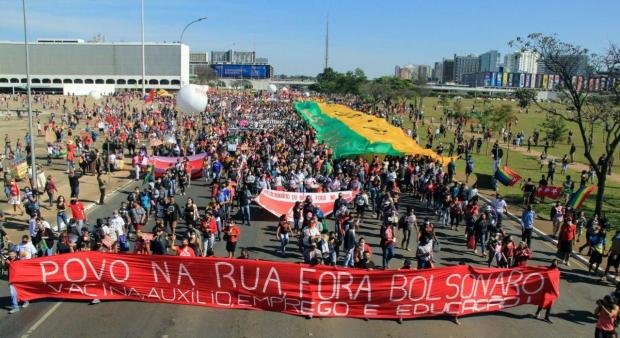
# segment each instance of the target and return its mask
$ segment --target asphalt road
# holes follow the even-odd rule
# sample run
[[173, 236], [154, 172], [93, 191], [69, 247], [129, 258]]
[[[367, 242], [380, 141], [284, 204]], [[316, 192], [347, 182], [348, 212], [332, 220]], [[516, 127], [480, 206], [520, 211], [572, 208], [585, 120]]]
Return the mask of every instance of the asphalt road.
[[[196, 337], [200, 336], [221, 337], [346, 337], [514, 337], [584, 337], [593, 335], [595, 319], [592, 313], [597, 299], [612, 291], [612, 286], [588, 275], [583, 266], [575, 262], [569, 267], [562, 266], [561, 295], [552, 308], [553, 325], [531, 317], [536, 307], [527, 305], [494, 313], [468, 316], [461, 319], [458, 326], [446, 318], [408, 320], [399, 325], [396, 321], [334, 318], [311, 319], [263, 311], [229, 310], [177, 305], [130, 302], [104, 302], [98, 305], [90, 305], [86, 302], [62, 301], [37, 301], [16, 314], [9, 315], [8, 285], [5, 280], [0, 281], [0, 304], [6, 311], [0, 312], [0, 337]], [[251, 226], [243, 226], [238, 248], [248, 247], [253, 259], [283, 260], [276, 252], [279, 243], [275, 239], [276, 219], [254, 205], [252, 210], [255, 220]], [[466, 249], [464, 233], [440, 228], [436, 230], [442, 244], [442, 250], [435, 255], [439, 266], [462, 263], [479, 265], [487, 264]], [[136, 184], [132, 184], [110, 198], [105, 206], [96, 207], [89, 212], [90, 220], [110, 215]], [[358, 234], [364, 235], [373, 247], [375, 264], [381, 262], [381, 251], [378, 245], [379, 224], [373, 220], [367, 219]], [[533, 242], [534, 257], [529, 265], [549, 265], [554, 256], [555, 248], [537, 238]], [[210, 191], [203, 182], [193, 182], [188, 192], [200, 206], [204, 206]], [[419, 218], [430, 213], [410, 198], [404, 198], [404, 205], [413, 205]], [[403, 258], [416, 252], [397, 249], [398, 256], [390, 262], [393, 267], [401, 266]], [[215, 256], [225, 256], [224, 243], [216, 242]], [[292, 253], [286, 260], [298, 262], [299, 256]], [[509, 233], [516, 234], [520, 231], [509, 225]], [[186, 197], [178, 197], [177, 202], [182, 206]], [[94, 200], [97, 196], [82, 196]], [[297, 242], [291, 241], [290, 248], [295, 246]], [[333, 228], [333, 221], [329, 221], [329, 227]]]

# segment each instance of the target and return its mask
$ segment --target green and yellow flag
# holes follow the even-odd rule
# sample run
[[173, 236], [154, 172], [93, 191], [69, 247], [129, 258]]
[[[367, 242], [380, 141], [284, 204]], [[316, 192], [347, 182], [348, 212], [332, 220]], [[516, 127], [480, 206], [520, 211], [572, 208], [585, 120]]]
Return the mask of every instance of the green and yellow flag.
[[336, 158], [366, 154], [399, 156], [410, 155], [418, 155], [427, 156], [444, 164], [448, 163], [450, 158], [441, 156], [430, 149], [425, 149], [421, 147], [412, 139], [405, 134], [401, 129], [390, 124], [384, 119], [360, 112], [343, 105], [325, 103], [310, 101], [300, 101], [295, 103], [295, 108], [305, 121], [316, 131], [318, 140], [327, 144], [334, 152]]

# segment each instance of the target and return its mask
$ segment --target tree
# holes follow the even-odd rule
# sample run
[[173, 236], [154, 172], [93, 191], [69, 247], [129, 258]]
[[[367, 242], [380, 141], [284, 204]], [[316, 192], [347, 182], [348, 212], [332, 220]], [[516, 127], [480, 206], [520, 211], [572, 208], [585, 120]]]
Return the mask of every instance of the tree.
[[353, 71], [349, 71], [345, 73], [340, 73], [335, 71], [331, 68], [326, 68], [323, 72], [317, 75], [316, 79], [316, 83], [310, 86], [310, 89], [325, 94], [341, 94], [348, 95], [346, 94], [359, 95], [361, 87], [367, 82], [367, 77], [361, 69], [357, 68]]
[[419, 98], [418, 104], [420, 108], [423, 106], [423, 102], [424, 98], [429, 96], [431, 92], [431, 91], [427, 86], [427, 81], [423, 80], [416, 80], [418, 81], [414, 81], [414, 89], [416, 94]]
[[439, 98], [439, 102], [442, 106], [444, 116], [447, 113], [448, 109], [449, 101], [448, 103], [448, 98], [444, 95], [443, 95]]
[[508, 103], [502, 103], [499, 108], [495, 109], [492, 117], [492, 121], [495, 128], [499, 129], [501, 127], [506, 127], [508, 130], [517, 120], [516, 116], [512, 105]]
[[198, 82], [201, 85], [217, 79], [217, 74], [214, 69], [206, 65], [198, 65], [195, 70]]
[[520, 88], [516, 90], [514, 94], [518, 102], [519, 107], [523, 109], [527, 108], [529, 104], [535, 100], [536, 98], [536, 93], [532, 90], [524, 88]]
[[555, 146], [555, 143], [563, 140], [567, 130], [566, 124], [564, 120], [556, 116], [548, 115], [542, 124], [542, 128], [545, 132], [547, 138], [551, 143], [552, 146]]
[[[605, 54], [599, 56], [591, 54], [586, 48], [559, 40], [556, 36], [548, 36], [538, 33], [534, 33], [523, 38], [519, 37], [509, 44], [518, 46], [522, 50], [531, 50], [539, 55], [539, 59], [551, 73], [559, 75], [561, 83], [560, 90], [564, 99], [551, 106], [536, 103], [542, 110], [567, 122], [575, 123], [577, 127], [584, 146], [584, 155], [589, 165], [593, 167], [597, 178], [597, 191], [595, 209], [595, 214], [602, 217], [602, 208], [606, 185], [607, 174], [612, 165], [613, 156], [616, 152], [620, 139], [620, 94], [618, 84], [620, 71], [620, 49], [612, 43]], [[603, 95], [604, 99], [591, 99], [599, 95], [591, 95], [584, 86], [580, 86], [578, 81], [573, 81], [576, 76], [582, 75], [587, 79], [595, 70], [600, 74], [616, 78], [616, 84], [609, 93]], [[602, 134], [602, 139], [596, 139], [597, 143], [603, 144], [603, 150], [597, 160], [594, 148], [589, 145], [595, 141], [588, 136]], [[594, 128], [600, 128], [605, 125], [604, 131], [595, 133]], [[558, 105], [564, 108], [559, 110]]]
[[252, 82], [246, 79], [241, 79], [239, 80], [235, 80], [231, 82], [231, 87], [238, 89], [252, 89], [253, 87]]

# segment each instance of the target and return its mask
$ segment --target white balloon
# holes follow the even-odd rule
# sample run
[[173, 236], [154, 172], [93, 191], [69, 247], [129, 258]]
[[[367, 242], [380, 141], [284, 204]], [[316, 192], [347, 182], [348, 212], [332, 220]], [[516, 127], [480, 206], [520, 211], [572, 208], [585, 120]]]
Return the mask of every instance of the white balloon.
[[95, 99], [93, 100], [97, 100], [101, 99], [102, 96], [101, 93], [95, 90], [92, 90], [89, 94], [91, 98]]
[[269, 91], [273, 93], [275, 93], [277, 90], [277, 88], [275, 84], [270, 84], [268, 87]]
[[283, 87], [279, 90], [282, 92], [288, 92], [288, 88], [287, 87]]
[[207, 94], [208, 88], [192, 84], [188, 84], [190, 85], [183, 86], [179, 91], [177, 95], [176, 104], [178, 110], [188, 113], [196, 113], [203, 112], [207, 106], [208, 102], [208, 98]]
[[302, 94], [306, 97], [309, 97], [310, 95], [310, 93], [308, 92], [304, 92], [304, 94]]

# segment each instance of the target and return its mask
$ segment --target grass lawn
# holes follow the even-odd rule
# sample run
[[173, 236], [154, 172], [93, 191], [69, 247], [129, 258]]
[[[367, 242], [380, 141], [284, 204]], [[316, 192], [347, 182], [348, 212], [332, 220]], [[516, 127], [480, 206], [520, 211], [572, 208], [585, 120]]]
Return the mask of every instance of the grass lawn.
[[[510, 149], [508, 156], [508, 165], [522, 176], [525, 181], [529, 176], [536, 184], [542, 174], [546, 174], [546, 165], [542, 172], [537, 157], [530, 156]], [[607, 179], [603, 208], [604, 212], [609, 219], [612, 227], [620, 230], [620, 183]], [[517, 113], [519, 120], [513, 131], [523, 130], [527, 137], [536, 128], [545, 120], [545, 115], [539, 111], [537, 107], [531, 106], [528, 114], [522, 113]], [[483, 144], [480, 155], [473, 153], [475, 164], [475, 172], [493, 176], [493, 162], [489, 154], [484, 154], [486, 144]], [[425, 98], [423, 108], [426, 123], [430, 121], [430, 117], [434, 117], [434, 121], [438, 121], [443, 111], [438, 102], [438, 98]], [[499, 190], [506, 198], [508, 203], [519, 206], [522, 202], [522, 192], [519, 184], [512, 187], [506, 187], [500, 184]], [[573, 128], [577, 150], [575, 157], [575, 161], [588, 164], [582, 153], [583, 146], [575, 123]], [[561, 158], [564, 153], [568, 153], [569, 146], [565, 142], [549, 149], [549, 154], [556, 157]], [[545, 203], [535, 205], [534, 208], [539, 215], [548, 218], [551, 204], [547, 198]], [[594, 209], [595, 197], [593, 193], [582, 207], [589, 217]], [[463, 109], [470, 109], [472, 105], [481, 106], [483, 101], [470, 99], [463, 99]], [[602, 137], [600, 133], [594, 135], [594, 147], [597, 158], [603, 147], [601, 138], [597, 142], [597, 137]], [[558, 163], [554, 186], [560, 186], [565, 178], [560, 171], [561, 167]], [[447, 145], [455, 139], [449, 131], [446, 138], [435, 141], [434, 146], [440, 141]], [[427, 137], [425, 127], [419, 131], [420, 143], [425, 145]], [[465, 161], [460, 159], [457, 163], [457, 172], [464, 173]], [[573, 180], [578, 180], [580, 173], [569, 168], [567, 174], [572, 176]], [[515, 111], [518, 112], [519, 109], [515, 102], [505, 101], [491, 101], [494, 106], [507, 102], [515, 105]], [[613, 172], [618, 173], [620, 161], [615, 161]], [[412, 122], [405, 120], [405, 126], [410, 127]], [[500, 146], [506, 151], [506, 145], [500, 142]]]

